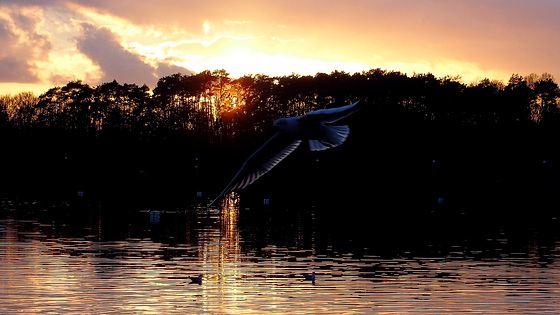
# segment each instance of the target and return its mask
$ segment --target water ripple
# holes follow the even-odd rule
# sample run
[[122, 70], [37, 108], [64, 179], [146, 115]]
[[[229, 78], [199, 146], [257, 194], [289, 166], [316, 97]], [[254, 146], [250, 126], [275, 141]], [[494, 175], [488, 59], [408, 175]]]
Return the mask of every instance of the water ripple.
[[[316, 249], [270, 244], [260, 248], [244, 247], [235, 215], [203, 214], [204, 224], [193, 225], [193, 229], [186, 231], [185, 243], [158, 242], [151, 238], [132, 238], [97, 241], [89, 237], [48, 237], [55, 226], [32, 220], [0, 219], [0, 308], [4, 314], [26, 313], [181, 314], [187, 313], [270, 314], [284, 313], [305, 314], [365, 314], [443, 313], [496, 314], [511, 313], [534, 314], [556, 314], [560, 312], [560, 270], [559, 261], [560, 243], [555, 243], [547, 259], [527, 253], [510, 253], [496, 257], [484, 258], [453, 254], [440, 257], [407, 256], [386, 258], [374, 255], [359, 255], [329, 251], [318, 253]], [[203, 274], [202, 284], [192, 284], [190, 277]], [[302, 274], [315, 272], [315, 281], [307, 281]]]

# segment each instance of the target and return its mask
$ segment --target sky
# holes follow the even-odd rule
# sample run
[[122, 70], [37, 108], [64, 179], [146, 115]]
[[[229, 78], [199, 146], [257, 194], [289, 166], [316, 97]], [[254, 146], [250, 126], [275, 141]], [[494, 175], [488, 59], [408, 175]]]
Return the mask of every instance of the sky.
[[0, 0], [0, 95], [29, 91], [40, 94], [52, 87], [64, 85], [73, 80], [80, 80], [94, 86], [115, 80], [121, 83], [147, 84], [153, 90], [159, 78], [176, 73], [190, 74], [206, 70], [224, 69], [234, 78], [247, 74], [288, 75], [292, 73], [307, 75], [337, 70], [352, 73], [376, 68], [399, 71], [412, 75], [416, 73], [432, 73], [437, 77], [460, 76], [465, 84], [488, 78], [506, 82], [512, 74], [549, 73], [556, 77], [560, 76], [560, 0], [346, 0], [259, 0], [255, 1], [235, 0], [190, 1], [184, 0]]

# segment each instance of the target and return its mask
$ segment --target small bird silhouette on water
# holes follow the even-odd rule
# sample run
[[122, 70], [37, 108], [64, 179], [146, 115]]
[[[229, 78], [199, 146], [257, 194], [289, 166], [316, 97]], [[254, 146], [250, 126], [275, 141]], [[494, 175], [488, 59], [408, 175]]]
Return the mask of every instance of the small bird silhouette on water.
[[197, 284], [201, 285], [202, 284], [202, 280], [203, 276], [202, 275], [198, 275], [197, 277], [193, 276], [189, 277], [191, 281], [190, 284]]
[[302, 274], [304, 278], [304, 280], [311, 281], [312, 281], [313, 286], [315, 283], [315, 272], [310, 273], [312, 274], [308, 274], [306, 273]]
[[331, 125], [334, 123], [350, 115], [360, 109], [359, 101], [352, 104], [335, 108], [314, 111], [302, 116], [276, 119], [272, 125], [277, 128], [277, 132], [270, 138], [245, 161], [241, 168], [224, 190], [207, 206], [210, 207], [224, 195], [233, 191], [242, 189], [248, 186], [260, 177], [269, 171], [295, 150], [304, 140], [308, 141], [310, 150], [315, 151], [326, 150], [340, 145], [345, 142], [351, 129], [346, 125]]

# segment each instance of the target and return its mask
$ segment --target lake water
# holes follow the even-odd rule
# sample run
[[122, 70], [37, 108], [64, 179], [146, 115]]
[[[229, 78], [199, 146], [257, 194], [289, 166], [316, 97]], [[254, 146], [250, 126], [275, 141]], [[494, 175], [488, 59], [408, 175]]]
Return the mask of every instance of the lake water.
[[[374, 224], [352, 223], [367, 219], [359, 209], [346, 209], [345, 216], [354, 216], [353, 220], [340, 220], [315, 209], [276, 210], [272, 209], [241, 209], [233, 199], [220, 211], [201, 209], [159, 211], [143, 209], [127, 209], [117, 218], [101, 204], [84, 206], [82, 215], [75, 215], [76, 209], [62, 203], [48, 206], [3, 200], [0, 224], [0, 314], [62, 313], [85, 314], [183, 314], [187, 313], [218, 314], [405, 314], [409, 313], [560, 314], [560, 243], [558, 239], [556, 218], [546, 216], [537, 220], [521, 220], [503, 225], [493, 224], [435, 229], [454, 217], [444, 216], [434, 222], [407, 223], [404, 227], [393, 222], [378, 222]], [[203, 275], [201, 284], [191, 283], [190, 277]], [[315, 281], [307, 280], [302, 274], [315, 272]], [[475, 222], [479, 219], [471, 217], [462, 221]]]

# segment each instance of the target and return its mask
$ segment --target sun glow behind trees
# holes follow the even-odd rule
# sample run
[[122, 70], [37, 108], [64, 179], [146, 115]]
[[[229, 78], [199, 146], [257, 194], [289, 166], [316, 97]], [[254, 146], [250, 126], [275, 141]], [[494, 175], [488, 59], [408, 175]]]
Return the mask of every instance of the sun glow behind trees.
[[247, 75], [265, 72], [268, 76], [284, 76], [289, 75], [294, 72], [293, 69], [298, 69], [297, 73], [301, 75], [314, 75], [320, 72], [329, 73], [337, 69], [343, 69], [348, 72], [352, 73], [356, 72], [367, 71], [370, 67], [364, 64], [349, 62], [333, 62], [312, 59], [298, 58], [282, 55], [270, 55], [258, 52], [242, 51], [235, 51], [230, 54], [210, 58], [206, 61], [191, 65], [183, 64], [188, 68], [197, 71], [208, 68], [213, 66], [226, 69], [231, 73], [232, 77], [238, 78]]
[[352, 74], [346, 72], [318, 73], [314, 76], [293, 74], [284, 76], [248, 75], [233, 79], [226, 70], [204, 71], [194, 75], [184, 75], [179, 73], [161, 78], [153, 92], [146, 86], [138, 86], [134, 84], [120, 84], [115, 81], [92, 87], [79, 81], [73, 81], [62, 87], [55, 87], [38, 97], [30, 93], [21, 93], [14, 96], [4, 95], [0, 100], [0, 107], [4, 123], [22, 128], [54, 128], [62, 130], [92, 133], [104, 132], [108, 130], [120, 130], [147, 135], [158, 131], [191, 131], [200, 135], [233, 137], [240, 132], [251, 132], [267, 130], [272, 120], [280, 116], [298, 116], [313, 110], [349, 103], [357, 98], [364, 98], [378, 108], [386, 108], [384, 115], [391, 112], [415, 116], [419, 119], [438, 122], [451, 121], [460, 124], [480, 126], [521, 126], [530, 123], [553, 125], [560, 123], [559, 97], [560, 91], [553, 77], [548, 74], [526, 76], [513, 75], [506, 85], [500, 81], [485, 79], [475, 84], [465, 85], [456, 78], [446, 77], [439, 79], [430, 74], [419, 74], [411, 77], [399, 72], [372, 69]]
[[556, 74], [559, 68], [557, 42], [550, 39], [558, 32], [558, 5], [552, 1], [523, 2], [515, 1], [506, 3], [409, 1], [404, 2], [364, 1], [345, 3], [333, 1], [292, 1], [253, 3], [224, 1], [196, 4], [187, 1], [171, 1], [163, 4], [140, 1], [121, 0], [109, 2], [61, 1], [10, 1], [0, 5], [0, 25], [3, 48], [0, 54], [0, 94], [30, 91], [40, 94], [55, 86], [78, 80], [93, 86], [114, 80], [155, 88], [158, 78], [179, 72], [186, 74], [202, 72], [206, 69], [227, 69], [233, 78], [256, 73], [272, 76], [286, 76], [291, 74], [314, 75], [319, 72], [329, 73], [336, 70], [354, 73], [378, 67], [412, 76], [416, 73], [431, 73], [438, 77], [460, 75], [465, 84], [488, 78], [506, 81], [512, 73], [549, 72]]

